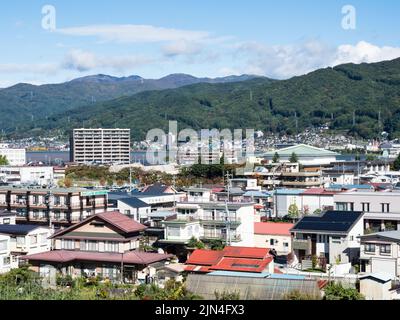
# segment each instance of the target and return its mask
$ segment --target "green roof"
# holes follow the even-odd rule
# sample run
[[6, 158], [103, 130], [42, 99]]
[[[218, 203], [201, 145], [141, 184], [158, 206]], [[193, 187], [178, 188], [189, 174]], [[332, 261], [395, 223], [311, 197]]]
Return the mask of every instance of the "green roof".
[[328, 150], [311, 146], [303, 144], [299, 144], [299, 145], [289, 147], [281, 149], [268, 152], [263, 155], [266, 157], [273, 157], [277, 152], [279, 156], [284, 157], [286, 156], [289, 157], [294, 153], [298, 156], [336, 156], [340, 154]]

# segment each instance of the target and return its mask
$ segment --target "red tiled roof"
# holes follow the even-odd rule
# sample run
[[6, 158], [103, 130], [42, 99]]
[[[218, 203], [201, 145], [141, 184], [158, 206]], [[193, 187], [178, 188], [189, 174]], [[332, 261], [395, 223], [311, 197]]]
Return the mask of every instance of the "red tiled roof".
[[67, 233], [97, 218], [99, 218], [104, 221], [109, 223], [122, 231], [126, 233], [139, 232], [147, 229], [147, 227], [137, 222], [123, 214], [115, 211], [116, 212], [106, 212], [94, 215], [89, 217], [81, 222], [71, 226], [71, 227], [62, 230], [54, 234], [49, 238], [55, 238], [62, 235]]
[[245, 258], [249, 258], [262, 259], [268, 256], [269, 255], [270, 249], [266, 248], [246, 247], [237, 247], [227, 246], [223, 251], [223, 255], [224, 257]]
[[107, 262], [121, 263], [123, 257], [123, 263], [132, 264], [145, 265], [165, 260], [172, 258], [172, 255], [168, 255], [135, 251], [127, 252], [123, 254], [119, 253], [110, 253], [90, 252], [78, 251], [57, 250], [25, 256], [21, 256], [21, 259], [32, 261], [40, 261], [51, 262], [66, 263], [76, 261], [84, 261]]
[[231, 258], [225, 258], [221, 259], [218, 263], [210, 268], [210, 270], [238, 271], [243, 272], [263, 272], [273, 259], [272, 257], [263, 260], [257, 259], [253, 259]]
[[216, 251], [210, 250], [196, 249], [190, 256], [186, 263], [189, 264], [210, 266], [216, 264], [220, 259], [223, 255], [223, 251]]
[[113, 225], [128, 233], [142, 231], [146, 229], [146, 226], [143, 225], [137, 222], [123, 214], [119, 212], [106, 212], [96, 215]]
[[290, 236], [290, 231], [294, 226], [294, 224], [290, 223], [284, 223], [262, 222], [256, 222], [254, 225], [254, 234], [265, 235], [275, 235]]

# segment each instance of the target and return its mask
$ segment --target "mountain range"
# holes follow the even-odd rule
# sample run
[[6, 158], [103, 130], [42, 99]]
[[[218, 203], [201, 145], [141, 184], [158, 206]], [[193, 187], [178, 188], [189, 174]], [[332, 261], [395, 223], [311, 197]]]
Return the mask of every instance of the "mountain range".
[[[124, 78], [115, 78], [103, 75], [80, 78], [64, 84], [35, 87], [21, 84], [7, 89], [0, 90], [0, 127], [7, 128], [11, 135], [36, 135], [57, 131], [68, 133], [73, 127], [124, 127], [132, 129], [132, 134], [135, 139], [143, 139], [149, 129], [156, 128], [167, 129], [169, 119], [178, 121], [180, 129], [189, 127], [195, 129], [210, 128], [229, 129], [249, 128], [270, 132], [292, 134], [309, 127], [328, 124], [331, 130], [367, 138], [378, 137], [383, 130], [387, 131], [391, 137], [400, 137], [400, 59], [370, 64], [348, 64], [318, 70], [305, 75], [279, 81], [261, 77], [249, 76], [232, 77], [216, 79], [200, 79], [187, 75], [171, 75], [159, 80], [146, 80], [136, 76]], [[30, 119], [32, 113], [34, 118]]]

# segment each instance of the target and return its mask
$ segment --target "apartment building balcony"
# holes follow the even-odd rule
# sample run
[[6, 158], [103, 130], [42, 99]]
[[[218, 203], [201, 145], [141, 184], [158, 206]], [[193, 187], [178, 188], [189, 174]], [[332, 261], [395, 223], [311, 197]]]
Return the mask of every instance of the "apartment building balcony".
[[31, 205], [30, 203], [30, 208], [37, 209], [46, 209], [47, 207], [47, 205], [43, 203], [32, 203]]
[[206, 224], [223, 224], [221, 225], [230, 224], [237, 225], [241, 224], [241, 219], [238, 217], [228, 217], [230, 218], [224, 217], [219, 217], [211, 216], [205, 215], [207, 216], [201, 216], [200, 219], [201, 223]]

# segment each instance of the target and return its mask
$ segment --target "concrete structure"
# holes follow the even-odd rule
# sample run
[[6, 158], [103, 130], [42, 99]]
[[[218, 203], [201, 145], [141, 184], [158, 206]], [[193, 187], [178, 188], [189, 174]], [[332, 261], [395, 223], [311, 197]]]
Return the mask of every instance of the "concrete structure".
[[67, 226], [73, 223], [79, 222], [91, 215], [103, 212], [107, 210], [107, 191], [90, 191], [86, 189], [79, 188], [61, 189], [63, 188], [47, 189], [0, 187], [0, 210], [12, 211], [17, 213], [17, 219], [18, 223], [39, 224], [61, 226]]
[[15, 225], [16, 223], [16, 214], [15, 212], [11, 212], [3, 210], [4, 211], [0, 211], [0, 225], [4, 224], [8, 224]]
[[16, 149], [10, 148], [6, 145], [2, 145], [1, 147], [0, 145], [0, 156], [5, 156], [11, 166], [21, 166], [25, 165], [26, 161], [26, 150], [24, 149]]
[[361, 236], [361, 251], [360, 255], [361, 265], [361, 272], [376, 273], [383, 272], [390, 276], [392, 280], [400, 276], [400, 231], [389, 231], [385, 232], [382, 232]]
[[130, 164], [130, 129], [74, 129], [71, 139], [71, 162], [86, 164], [113, 164], [117, 165]]
[[398, 230], [400, 225], [400, 190], [376, 192], [372, 190], [370, 191], [353, 191], [337, 193], [334, 196], [335, 209], [342, 211], [361, 211], [365, 212], [364, 221], [365, 219], [365, 229], [371, 232]]
[[164, 221], [165, 231], [164, 239], [160, 242], [171, 244], [187, 244], [192, 237], [206, 241], [209, 240], [219, 239], [236, 246], [253, 246], [254, 238], [254, 224], [255, 218], [254, 203], [235, 203], [207, 202], [190, 202], [182, 203], [177, 204], [176, 208], [177, 218], [173, 220]]
[[4, 167], [0, 167], [0, 179], [5, 183], [12, 185], [22, 185], [20, 184], [45, 186], [56, 185], [57, 181], [55, 180], [54, 171], [53, 167], [35, 166], [24, 166], [20, 167], [10, 166], [6, 166]]

